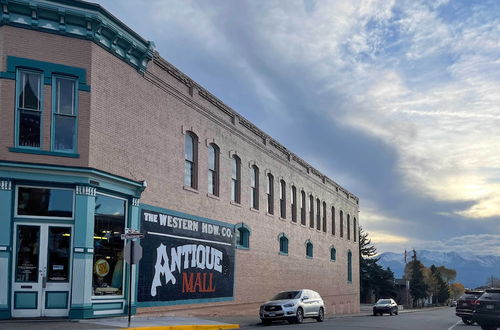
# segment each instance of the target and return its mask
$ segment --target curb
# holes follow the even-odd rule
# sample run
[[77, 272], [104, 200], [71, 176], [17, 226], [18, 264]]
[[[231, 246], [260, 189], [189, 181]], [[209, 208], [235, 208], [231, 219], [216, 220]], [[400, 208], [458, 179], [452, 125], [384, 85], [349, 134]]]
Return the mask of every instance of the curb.
[[235, 329], [239, 329], [241, 325], [237, 324], [212, 324], [208, 325], [177, 325], [167, 326], [169, 325], [161, 326], [152, 326], [138, 327], [124, 328], [130, 330], [212, 330]]

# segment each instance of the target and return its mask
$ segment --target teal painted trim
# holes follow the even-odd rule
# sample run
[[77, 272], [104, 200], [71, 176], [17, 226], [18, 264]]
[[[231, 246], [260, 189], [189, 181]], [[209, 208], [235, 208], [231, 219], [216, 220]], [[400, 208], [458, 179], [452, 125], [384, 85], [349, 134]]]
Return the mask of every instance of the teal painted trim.
[[39, 218], [35, 218], [37, 219], [31, 218], [22, 218], [14, 217], [13, 220], [14, 223], [20, 222], [33, 223], [31, 224], [48, 223], [61, 224], [72, 225], [74, 221], [73, 219], [59, 219]]
[[[144, 190], [143, 181], [136, 181], [123, 177], [116, 175], [103, 171], [92, 168], [80, 167], [75, 167], [60, 165], [54, 165], [38, 164], [18, 162], [4, 161], [0, 161], [0, 169], [3, 167], [7, 167], [9, 168], [16, 167], [24, 169], [49, 170], [61, 171], [65, 172], [74, 173], [81, 173], [87, 175], [94, 175], [98, 176], [115, 181], [128, 185], [135, 187], [139, 193], [135, 196], [140, 198], [140, 194]], [[9, 171], [7, 175], [0, 171], [0, 176], [9, 177], [12, 172]], [[41, 178], [49, 178], [45, 175], [42, 175]], [[58, 180], [62, 179], [58, 176], [55, 176]], [[71, 178], [71, 180], [75, 180], [77, 178]], [[45, 179], [40, 181], [46, 181]]]
[[[46, 291], [45, 298], [45, 309], [66, 309], [68, 308], [69, 292], [67, 291]], [[53, 298], [50, 297], [52, 296]]]
[[71, 305], [69, 313], [68, 318], [73, 319], [83, 319], [94, 318], [92, 306], [91, 305], [85, 306]]
[[225, 297], [221, 298], [212, 298], [202, 299], [180, 300], [175, 301], [149, 302], [137, 302], [137, 307], [140, 308], [147, 307], [168, 306], [172, 305], [191, 304], [210, 303], [217, 302], [221, 302], [234, 301], [234, 297]]
[[[68, 115], [58, 114], [56, 109], [57, 103], [57, 91], [58, 93], [57, 83], [58, 79], [64, 80], [71, 80], [74, 84], [75, 88], [79, 81], [71, 77], [63, 76], [65, 75], [54, 74], [52, 77], [52, 100], [51, 133], [51, 152], [57, 152], [64, 153], [75, 154], [78, 149], [78, 97], [78, 93], [76, 88], [74, 89], [73, 96], [73, 106], [74, 112], [72, 115]], [[74, 119], [74, 133], [72, 139], [73, 145], [73, 149], [69, 150], [57, 150], [55, 146], [56, 128], [55, 124], [57, 116], [70, 117]]]
[[100, 6], [80, 1], [74, 1], [54, 0], [50, 2], [44, 2], [35, 0], [2, 1], [4, 8], [0, 13], [0, 24], [13, 26], [26, 29], [92, 41], [123, 61], [135, 68], [141, 73], [145, 73], [148, 62], [153, 58], [154, 48], [154, 43], [144, 39]]
[[[8, 149], [11, 152], [21, 153], [34, 154], [52, 156], [64, 157], [75, 158], [80, 158], [80, 154], [76, 153], [67, 152], [55, 151], [49, 151], [38, 149], [23, 147], [16, 147], [14, 148], [12, 147]], [[16, 140], [18, 140], [17, 137]]]
[[92, 304], [92, 308], [94, 311], [109, 310], [123, 309], [124, 308], [124, 304], [123, 302], [119, 302], [111, 303], [110, 302], [104, 303], [96, 303], [95, 300]]
[[234, 229], [234, 225], [232, 224], [217, 220], [210, 219], [194, 215], [192, 215], [180, 212], [167, 209], [150, 205], [144, 204], [141, 203], [141, 209], [142, 209], [164, 213], [165, 213], [178, 217], [205, 222], [222, 226], [229, 227], [233, 227]]
[[[240, 243], [235, 241], [235, 243], [237, 248], [248, 249], [250, 249], [250, 242], [251, 230], [249, 226], [242, 222], [235, 225], [235, 232], [238, 231], [243, 244], [238, 244]], [[236, 239], [237, 234], [236, 236], [235, 234], [235, 239]]]
[[86, 82], [86, 69], [54, 63], [35, 60], [31, 59], [12, 56], [7, 56], [7, 72], [5, 72], [5, 78], [10, 77], [14, 74], [14, 77], [17, 69], [24, 70], [30, 70], [41, 71], [43, 78], [44, 85], [52, 85], [52, 76], [57, 75], [76, 77], [78, 86], [78, 90], [90, 92], [90, 86]]
[[74, 238], [73, 243], [76, 247], [81, 247], [87, 254], [90, 248], [94, 249], [94, 242], [93, 237], [95, 205], [95, 196], [81, 195], [76, 195], [75, 204], [75, 234]]
[[14, 189], [9, 190], [0, 190], [0, 226], [2, 229], [0, 232], [0, 244], [8, 248], [6, 251], [0, 251], [1, 254], [5, 253], [10, 251], [12, 244], [11, 238], [12, 232], [12, 220], [14, 195]]
[[0, 72], [0, 79], [3, 79], [16, 80], [16, 76], [15, 73], [9, 72]]
[[[15, 291], [14, 294], [14, 308], [17, 309], [37, 309], [38, 307], [38, 292], [27, 292]], [[25, 297], [25, 298], [21, 297], [21, 295]], [[34, 294], [34, 298], [33, 300], [33, 296]]]
[[0, 319], [4, 320], [6, 319], [10, 319], [11, 317], [11, 312], [10, 308], [2, 308], [4, 307], [0, 308]]
[[236, 247], [237, 249], [246, 250], [250, 250], [250, 248], [249, 247], [245, 247], [237, 244]]

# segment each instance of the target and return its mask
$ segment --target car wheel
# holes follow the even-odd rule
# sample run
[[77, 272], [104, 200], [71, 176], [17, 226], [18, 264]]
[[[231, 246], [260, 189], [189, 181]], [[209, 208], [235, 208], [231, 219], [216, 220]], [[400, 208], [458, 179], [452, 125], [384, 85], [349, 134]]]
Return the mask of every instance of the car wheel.
[[398, 315], [398, 311], [397, 308], [394, 312], [395, 315]]
[[464, 324], [469, 325], [471, 325], [475, 322], [472, 319], [464, 317], [462, 317], [462, 320]]
[[373, 312], [373, 316], [377, 316], [377, 313], [375, 312]]
[[481, 325], [481, 329], [484, 330], [496, 330], [497, 328], [496, 326], [486, 325]]
[[390, 316], [394, 315], [393, 314], [393, 311], [392, 310], [389, 312]]
[[304, 317], [302, 308], [298, 308], [296, 314], [295, 318], [295, 322], [300, 324], [301, 322], [302, 324], [303, 320]]
[[272, 322], [273, 321], [269, 320], [262, 319], [261, 322], [262, 320], [262, 324], [267, 326], [271, 324]]
[[319, 322], [323, 322], [324, 320], [324, 309], [322, 308], [320, 308], [318, 314], [317, 318], [315, 319]]

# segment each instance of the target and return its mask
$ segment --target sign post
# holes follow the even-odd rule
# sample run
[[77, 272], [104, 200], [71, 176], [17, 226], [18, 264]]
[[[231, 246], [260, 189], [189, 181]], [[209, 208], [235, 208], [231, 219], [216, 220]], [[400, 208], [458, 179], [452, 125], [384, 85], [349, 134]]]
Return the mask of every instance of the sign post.
[[125, 228], [125, 234], [120, 235], [122, 239], [128, 241], [125, 246], [124, 253], [124, 259], [129, 265], [129, 279], [128, 302], [128, 327], [130, 327], [131, 319], [131, 303], [132, 281], [132, 265], [138, 263], [142, 257], [142, 248], [140, 244], [135, 240], [144, 238], [144, 234], [140, 233], [137, 229]]

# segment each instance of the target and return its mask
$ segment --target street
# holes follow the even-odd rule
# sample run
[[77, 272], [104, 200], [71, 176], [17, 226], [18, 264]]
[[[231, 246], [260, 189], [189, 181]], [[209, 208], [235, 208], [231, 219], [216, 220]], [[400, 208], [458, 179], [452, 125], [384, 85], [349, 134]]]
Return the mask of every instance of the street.
[[466, 329], [477, 330], [481, 329], [476, 325], [472, 326], [466, 326], [455, 314], [455, 308], [442, 308], [434, 310], [402, 313], [396, 316], [391, 316], [387, 315], [381, 316], [370, 316], [364, 315], [348, 317], [334, 318], [327, 318], [322, 324], [312, 319], [306, 319], [303, 324], [289, 324], [286, 322], [278, 322], [274, 323], [270, 326], [265, 326], [258, 324], [251, 326], [245, 326], [244, 329], [259, 329], [268, 328], [273, 330], [282, 329], [302, 329], [306, 330], [311, 329], [336, 329], [340, 330], [344, 329], [353, 330], [377, 329], [392, 330], [461, 330]]

